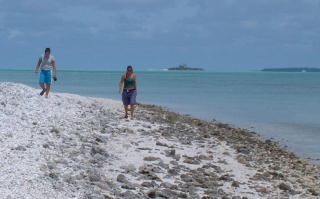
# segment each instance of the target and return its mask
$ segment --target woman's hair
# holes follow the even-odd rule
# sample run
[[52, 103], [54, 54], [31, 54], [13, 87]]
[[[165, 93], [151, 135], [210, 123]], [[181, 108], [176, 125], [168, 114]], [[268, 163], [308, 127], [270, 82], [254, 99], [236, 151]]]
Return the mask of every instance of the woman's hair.
[[127, 65], [127, 70], [130, 69], [131, 69], [133, 73], [133, 69], [131, 65], [129, 65], [128, 67]]

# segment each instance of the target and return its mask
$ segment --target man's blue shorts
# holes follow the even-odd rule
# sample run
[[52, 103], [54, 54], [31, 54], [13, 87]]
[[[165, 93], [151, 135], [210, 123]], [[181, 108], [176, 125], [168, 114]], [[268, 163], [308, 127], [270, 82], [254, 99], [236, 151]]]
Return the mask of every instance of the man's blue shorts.
[[127, 106], [131, 104], [136, 104], [136, 94], [137, 96], [136, 90], [123, 90], [122, 95], [122, 99], [124, 107], [125, 106]]
[[40, 75], [39, 83], [43, 83], [48, 84], [46, 85], [52, 84], [52, 71], [50, 70], [41, 70]]

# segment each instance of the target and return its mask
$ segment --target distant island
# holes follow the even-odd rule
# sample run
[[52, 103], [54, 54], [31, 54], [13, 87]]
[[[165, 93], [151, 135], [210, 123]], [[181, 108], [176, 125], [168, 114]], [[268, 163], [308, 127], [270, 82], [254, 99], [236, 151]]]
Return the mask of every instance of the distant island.
[[299, 67], [297, 68], [266, 68], [261, 70], [261, 71], [268, 72], [320, 72], [320, 68], [313, 68], [303, 67]]
[[187, 65], [186, 64], [182, 64], [177, 67], [168, 68], [168, 70], [199, 70], [203, 71], [205, 69], [199, 68], [195, 68], [187, 67]]

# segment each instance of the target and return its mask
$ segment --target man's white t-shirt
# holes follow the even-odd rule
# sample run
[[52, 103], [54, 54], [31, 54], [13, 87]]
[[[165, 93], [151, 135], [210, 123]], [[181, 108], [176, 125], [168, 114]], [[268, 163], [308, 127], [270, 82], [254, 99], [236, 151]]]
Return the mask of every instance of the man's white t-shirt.
[[45, 54], [41, 55], [39, 59], [41, 59], [42, 60], [41, 65], [41, 70], [52, 70], [53, 68], [52, 62], [56, 61], [55, 60], [54, 56], [50, 55], [48, 56], [50, 57], [45, 56]]

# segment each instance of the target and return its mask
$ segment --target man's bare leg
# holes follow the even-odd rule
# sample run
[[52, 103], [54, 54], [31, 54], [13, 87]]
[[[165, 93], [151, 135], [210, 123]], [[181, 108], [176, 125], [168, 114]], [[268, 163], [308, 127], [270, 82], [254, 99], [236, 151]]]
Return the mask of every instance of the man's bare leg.
[[47, 99], [50, 89], [51, 85], [49, 84], [47, 84], [45, 89], [46, 93], [46, 97]]
[[43, 89], [40, 94], [42, 96], [46, 90], [44, 83], [41, 83], [39, 84], [42, 89]]

